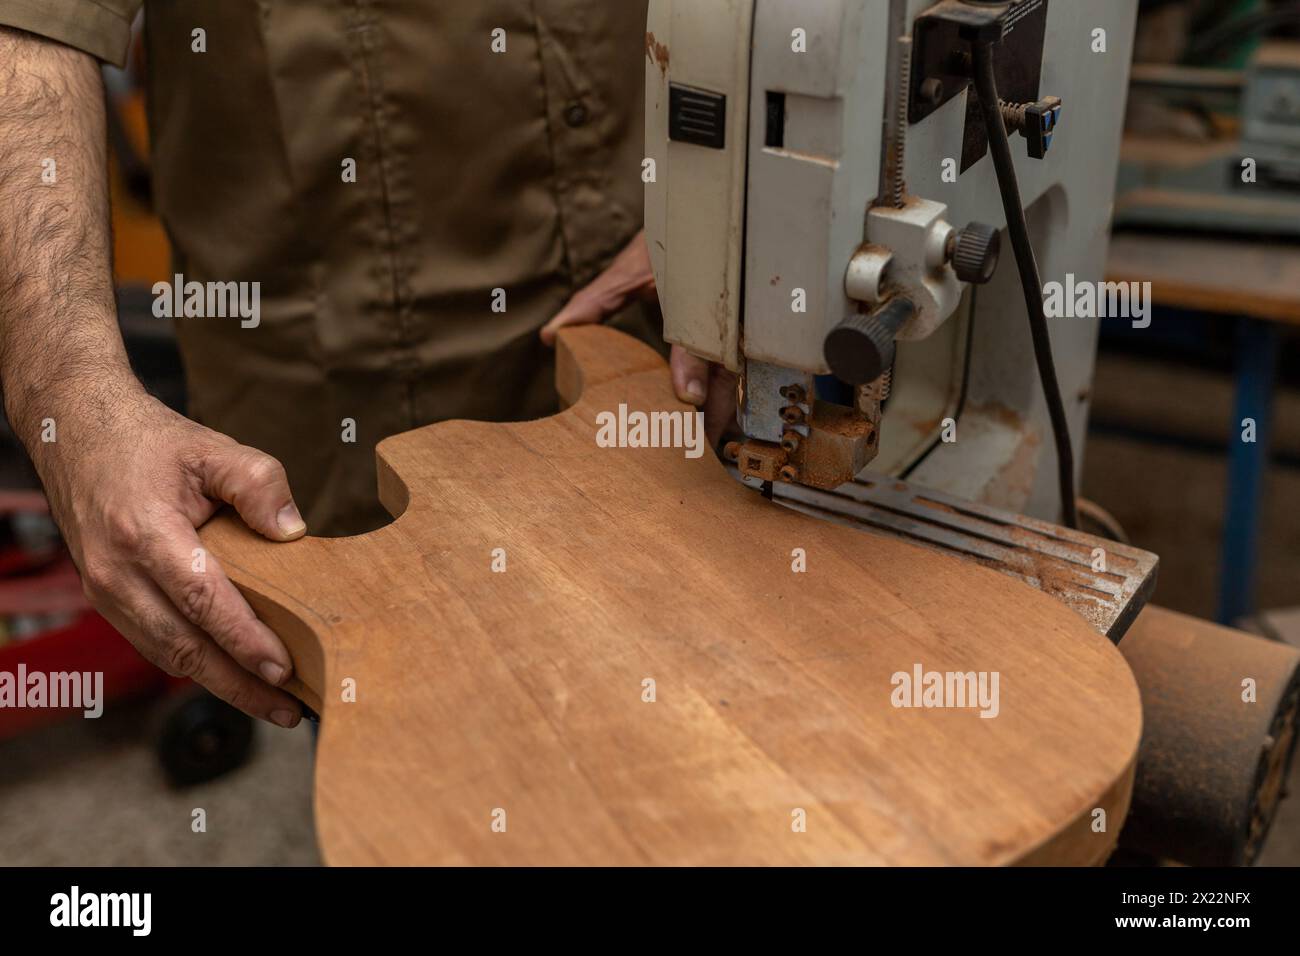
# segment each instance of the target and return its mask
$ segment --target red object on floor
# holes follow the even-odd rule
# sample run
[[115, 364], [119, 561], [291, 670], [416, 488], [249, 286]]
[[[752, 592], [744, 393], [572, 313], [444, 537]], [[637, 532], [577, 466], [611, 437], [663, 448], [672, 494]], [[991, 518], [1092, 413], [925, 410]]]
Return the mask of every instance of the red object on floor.
[[[103, 673], [102, 704], [144, 694], [162, 694], [175, 685], [186, 685], [190, 682], [175, 680], [148, 662], [84, 599], [77, 570], [64, 550], [38, 556], [25, 554], [19, 546], [0, 550], [0, 616], [9, 619], [67, 619], [70, 623], [27, 638], [10, 638], [9, 643], [0, 643], [0, 673], [11, 674], [14, 681], [23, 673]], [[0, 706], [0, 741], [32, 729], [84, 714], [82, 708], [64, 709]], [[46, 513], [45, 499], [40, 494], [0, 492], [0, 516], [16, 513]], [[26, 700], [25, 687], [17, 687], [19, 698]]]
[[[92, 610], [86, 610], [73, 625], [0, 648], [0, 671], [17, 675], [21, 664], [27, 673], [103, 672], [103, 704], [129, 697], [167, 691], [173, 679], [142, 658], [126, 640], [105, 620]], [[52, 724], [69, 717], [84, 715], [81, 709], [27, 708], [0, 707], [0, 740], [11, 738], [36, 727]]]
[[[24, 567], [23, 573], [0, 571], [0, 617], [55, 615], [63, 614], [78, 615], [90, 607], [83, 594], [79, 575], [70, 557], [63, 553], [46, 563], [38, 573], [31, 573], [31, 567]], [[11, 557], [16, 548], [0, 552], [0, 568], [19, 565], [22, 559]]]

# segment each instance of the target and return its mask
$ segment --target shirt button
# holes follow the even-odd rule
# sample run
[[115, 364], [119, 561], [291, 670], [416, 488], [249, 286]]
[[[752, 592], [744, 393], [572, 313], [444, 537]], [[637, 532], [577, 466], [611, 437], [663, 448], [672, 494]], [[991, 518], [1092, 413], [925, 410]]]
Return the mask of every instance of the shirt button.
[[567, 106], [565, 113], [565, 120], [570, 127], [579, 127], [585, 124], [589, 117], [587, 108], [581, 102], [574, 102]]

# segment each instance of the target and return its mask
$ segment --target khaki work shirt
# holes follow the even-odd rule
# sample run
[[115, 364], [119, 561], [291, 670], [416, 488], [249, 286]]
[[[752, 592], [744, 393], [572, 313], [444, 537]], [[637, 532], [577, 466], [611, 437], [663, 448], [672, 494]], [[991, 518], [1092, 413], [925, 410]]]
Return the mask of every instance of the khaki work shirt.
[[[389, 435], [444, 419], [510, 420], [544, 416], [554, 410], [553, 353], [540, 343], [536, 331], [633, 238], [642, 223], [643, 100], [646, 0], [146, 0], [145, 26], [155, 202], [186, 282], [260, 282], [260, 325], [245, 329], [237, 318], [179, 318], [176, 325], [190, 390], [190, 414], [201, 422], [281, 459], [313, 533], [354, 534], [385, 522], [376, 497], [374, 446]], [[0, 23], [49, 37], [119, 65], [125, 61], [132, 20], [143, 0], [0, 0]], [[637, 307], [615, 322], [660, 346], [655, 310]], [[506, 52], [493, 52], [493, 34], [504, 29]], [[355, 159], [356, 182], [344, 182], [344, 162]], [[496, 289], [505, 291], [505, 312], [492, 310]], [[197, 29], [202, 29], [207, 52], [194, 52]], [[355, 422], [355, 442], [343, 441], [348, 420]]]

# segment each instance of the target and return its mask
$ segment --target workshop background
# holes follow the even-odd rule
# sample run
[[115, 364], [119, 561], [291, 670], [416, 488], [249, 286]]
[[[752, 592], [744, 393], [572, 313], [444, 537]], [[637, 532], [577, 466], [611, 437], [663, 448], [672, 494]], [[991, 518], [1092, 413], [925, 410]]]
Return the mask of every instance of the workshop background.
[[[1096, 377], [1081, 493], [1110, 515], [1130, 542], [1162, 558], [1155, 603], [1300, 646], [1300, 213], [1300, 3], [1283, 0], [1143, 0], [1116, 214], [1111, 277], [1153, 282], [1157, 308], [1150, 329], [1134, 330], [1126, 319], [1105, 324]], [[252, 725], [186, 683], [168, 679], [144, 663], [84, 605], [73, 567], [62, 552], [25, 456], [6, 429], [0, 437], [0, 652], [0, 669], [11, 669], [18, 648], [51, 669], [103, 669], [120, 693], [99, 720], [49, 720], [38, 712], [0, 711], [0, 864], [316, 864], [311, 805], [312, 735], [305, 724], [292, 733]], [[149, 210], [150, 181], [139, 56], [127, 71], [109, 70], [115, 245], [122, 324], [135, 367], [154, 393], [182, 409], [184, 389], [169, 322], [152, 317], [150, 286], [171, 276], [166, 237]], [[1260, 865], [1300, 865], [1300, 799], [1284, 802]], [[1257, 179], [1248, 194], [1229, 172], [1245, 156], [1257, 160]], [[1244, 419], [1256, 422], [1257, 442], [1241, 441]], [[206, 832], [196, 833], [190, 823], [200, 807], [206, 814]]]

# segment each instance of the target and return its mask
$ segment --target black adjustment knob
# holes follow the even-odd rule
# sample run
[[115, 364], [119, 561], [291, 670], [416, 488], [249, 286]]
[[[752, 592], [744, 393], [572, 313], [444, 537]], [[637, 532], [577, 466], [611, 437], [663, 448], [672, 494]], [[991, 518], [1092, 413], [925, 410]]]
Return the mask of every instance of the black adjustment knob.
[[892, 366], [895, 352], [894, 339], [903, 326], [916, 314], [915, 305], [905, 298], [895, 297], [871, 314], [856, 313], [848, 317], [827, 336], [824, 345], [824, 356], [834, 375], [846, 384], [857, 387], [873, 382]]
[[985, 284], [992, 278], [999, 260], [1001, 236], [998, 230], [989, 225], [973, 222], [955, 234], [950, 257], [955, 273], [961, 281], [976, 284]]

